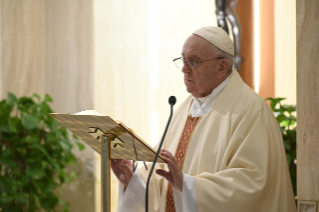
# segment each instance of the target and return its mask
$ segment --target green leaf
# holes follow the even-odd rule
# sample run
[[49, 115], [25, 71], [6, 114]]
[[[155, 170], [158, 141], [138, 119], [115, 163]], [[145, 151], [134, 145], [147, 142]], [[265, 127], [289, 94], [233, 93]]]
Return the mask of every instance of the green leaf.
[[13, 196], [5, 193], [4, 192], [1, 196], [1, 202], [5, 204], [11, 203], [13, 199]]
[[289, 126], [289, 121], [287, 120], [285, 120], [281, 122], [282, 126], [287, 127]]
[[43, 198], [41, 198], [41, 206], [46, 209], [50, 209], [55, 207], [58, 202], [58, 200], [56, 196], [52, 195], [49, 195]]
[[268, 101], [266, 100], [272, 101], [275, 99], [273, 98], [269, 97], [264, 100]]
[[281, 102], [281, 101], [287, 99], [285, 98], [281, 98], [283, 97], [279, 98], [275, 98], [275, 99], [278, 103]]
[[42, 192], [47, 193], [52, 193], [54, 190], [55, 189], [55, 185], [53, 179], [47, 178], [42, 178], [38, 183], [38, 185]]
[[7, 158], [12, 156], [13, 154], [13, 150], [11, 148], [7, 148], [3, 151], [2, 156], [5, 158]]
[[27, 116], [23, 116], [21, 119], [22, 124], [27, 130], [31, 130], [36, 128], [38, 125], [40, 121], [41, 120], [37, 118], [29, 115], [25, 115]]
[[23, 109], [28, 108], [31, 106], [29, 105], [33, 105], [35, 104], [33, 100], [29, 97], [22, 97], [18, 99], [18, 103], [19, 109]]
[[63, 212], [69, 212], [68, 206], [69, 208], [69, 202], [64, 202], [61, 200], [60, 199], [59, 203], [63, 208]]
[[13, 103], [17, 102], [17, 97], [13, 94], [9, 92], [8, 95], [8, 102], [12, 104]]
[[[47, 152], [42, 145], [35, 143], [33, 143], [29, 145], [29, 148], [32, 149], [36, 149], [40, 151], [45, 157], [46, 155], [47, 160], [50, 162], [52, 162], [52, 158], [50, 156]], [[36, 155], [40, 156], [42, 155], [38, 154]]]
[[5, 193], [5, 192], [7, 189], [7, 185], [5, 177], [0, 176], [0, 195], [1, 193]]
[[281, 114], [277, 116], [276, 119], [279, 124], [283, 121], [287, 119], [287, 117], [285, 115]]
[[39, 136], [35, 135], [28, 135], [24, 137], [23, 140], [25, 143], [29, 143], [30, 144], [35, 143], [39, 143], [40, 141], [40, 140]]
[[[50, 107], [49, 105], [44, 102], [40, 105], [40, 106], [43, 113], [43, 114], [48, 115], [48, 113], [52, 113], [53, 112]], [[53, 119], [54, 120], [51, 116], [50, 119]]]
[[14, 196], [15, 200], [17, 200], [17, 202], [23, 203], [27, 202], [28, 199], [28, 195], [24, 193], [16, 193]]
[[84, 150], [85, 149], [85, 145], [79, 142], [76, 142], [77, 145], [80, 151]]
[[12, 131], [10, 127], [8, 127], [10, 126], [5, 123], [0, 123], [0, 132], [9, 133], [13, 132]]
[[33, 96], [39, 100], [37, 101], [41, 101], [41, 98], [38, 94], [34, 93]]
[[266, 100], [270, 100], [271, 102], [270, 101], [270, 106], [272, 110], [272, 111], [277, 112], [278, 110], [277, 111], [276, 106], [278, 103], [279, 105], [281, 101], [287, 98], [269, 98], [271, 97], [264, 99]]
[[277, 103], [276, 101], [271, 101], [270, 105], [272, 110], [274, 111], [275, 109], [275, 107]]
[[279, 109], [277, 110], [281, 113], [285, 113], [287, 110], [286, 105], [280, 105]]
[[287, 151], [291, 150], [291, 145], [288, 143], [290, 142], [284, 141], [284, 146], [286, 151], [289, 150]]
[[[26, 96], [18, 98], [13, 94], [8, 94], [8, 99], [0, 101], [0, 148], [0, 167], [1, 171], [0, 176], [0, 211], [20, 211], [24, 210], [33, 211], [55, 211], [58, 200], [55, 194], [56, 188], [71, 180], [72, 173], [65, 173], [66, 166], [75, 160], [71, 150], [73, 145], [70, 142], [70, 138], [66, 129], [49, 115], [52, 111], [49, 104], [53, 100], [48, 94], [42, 99], [37, 93], [30, 97]], [[68, 211], [68, 204], [64, 204], [62, 210]], [[84, 144], [75, 144], [79, 149], [83, 149]]]
[[291, 140], [296, 140], [296, 130], [287, 130], [286, 132], [289, 137], [294, 139]]
[[7, 119], [8, 116], [9, 118], [12, 108], [12, 104], [7, 103], [7, 102], [8, 101], [4, 100], [0, 102], [0, 118], [1, 118], [0, 120], [3, 121], [3, 119]]
[[20, 119], [16, 117], [10, 117], [8, 120], [8, 122], [9, 126], [12, 131], [17, 133], [18, 132], [21, 130], [22, 125]]
[[0, 161], [4, 164], [8, 165], [7, 166], [12, 168], [13, 167], [17, 167], [17, 164], [13, 159], [9, 158], [0, 157]]
[[60, 143], [59, 143], [62, 148], [66, 154], [70, 152], [71, 149], [70, 146], [65, 143], [66, 142], [60, 141]]
[[45, 97], [45, 101], [48, 102], [52, 102], [53, 101], [50, 95], [46, 94]]
[[291, 163], [291, 159], [290, 155], [287, 154], [286, 156], [287, 158], [288, 165], [289, 167]]
[[292, 112], [296, 111], [296, 106], [292, 105], [285, 105], [286, 107], [286, 109], [288, 113], [292, 113]]
[[297, 122], [295, 120], [291, 120], [293, 121], [290, 121], [290, 125], [289, 126], [293, 125]]
[[52, 167], [57, 171], [60, 171], [61, 167], [59, 166], [62, 166], [58, 163], [54, 162], [50, 164], [53, 166]]
[[34, 179], [38, 179], [44, 176], [45, 174], [43, 170], [42, 169], [42, 168], [30, 168], [26, 170], [27, 175], [33, 178]]
[[2, 137], [6, 140], [10, 141], [10, 144], [12, 141], [15, 145], [16, 142], [21, 143], [20, 140], [21, 142], [21, 140], [18, 133], [12, 133], [11, 129], [9, 127], [10, 133], [4, 132], [2, 133]]

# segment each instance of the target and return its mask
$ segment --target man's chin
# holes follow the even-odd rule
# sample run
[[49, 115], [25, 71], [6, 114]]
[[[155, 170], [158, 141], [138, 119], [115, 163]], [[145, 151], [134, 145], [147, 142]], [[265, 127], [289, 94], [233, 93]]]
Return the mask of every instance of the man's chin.
[[190, 88], [192, 87], [186, 86], [186, 91], [189, 93], [193, 93], [191, 92], [195, 89]]
[[186, 86], [186, 91], [191, 94], [194, 95], [196, 92], [194, 88], [192, 87], [190, 87]]

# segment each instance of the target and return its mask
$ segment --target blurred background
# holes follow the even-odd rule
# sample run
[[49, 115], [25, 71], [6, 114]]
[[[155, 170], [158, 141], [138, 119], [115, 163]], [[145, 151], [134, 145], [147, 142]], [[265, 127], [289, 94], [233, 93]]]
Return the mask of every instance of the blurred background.
[[[160, 0], [119, 1], [115, 0], [0, 0], [1, 21], [0, 42], [0, 99], [6, 98], [8, 92], [12, 92], [19, 97], [36, 93], [43, 97], [47, 92], [53, 99], [51, 106], [54, 111], [60, 113], [72, 113], [93, 109], [100, 113], [122, 121], [146, 141], [153, 146], [159, 141], [165, 126], [169, 114], [168, 97], [172, 95], [177, 96], [177, 107], [189, 95], [184, 88], [182, 71], [174, 66], [172, 59], [180, 56], [183, 43], [192, 32], [203, 26], [217, 26], [217, 22], [215, 1], [209, 0]], [[238, 16], [242, 27], [241, 54], [244, 60], [239, 73], [246, 83], [264, 98], [271, 97], [286, 97], [285, 103], [296, 104], [296, 0], [239, 0], [237, 7]], [[76, 169], [79, 179], [63, 186], [62, 191], [57, 191], [59, 197], [70, 202], [70, 211], [101, 211], [101, 196], [100, 157], [86, 145], [85, 151], [74, 151], [79, 165]], [[112, 176], [112, 212], [117, 211], [118, 181]]]

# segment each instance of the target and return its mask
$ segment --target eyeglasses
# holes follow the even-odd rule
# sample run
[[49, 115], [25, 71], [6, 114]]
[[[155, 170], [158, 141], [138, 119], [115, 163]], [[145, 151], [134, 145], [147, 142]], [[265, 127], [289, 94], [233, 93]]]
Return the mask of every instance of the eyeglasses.
[[190, 59], [186, 59], [188, 60], [183, 59], [183, 57], [181, 57], [173, 59], [173, 61], [176, 66], [177, 67], [182, 69], [185, 64], [190, 68], [190, 69], [195, 70], [198, 68], [198, 64], [213, 60], [218, 59], [224, 59], [226, 58], [219, 57], [208, 60], [202, 61], [197, 61]]

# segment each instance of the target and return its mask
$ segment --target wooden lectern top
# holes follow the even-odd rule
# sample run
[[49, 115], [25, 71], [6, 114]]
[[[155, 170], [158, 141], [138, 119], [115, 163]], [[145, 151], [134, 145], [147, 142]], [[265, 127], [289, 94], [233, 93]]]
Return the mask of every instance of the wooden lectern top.
[[[156, 154], [155, 150], [121, 122], [114, 121], [113, 119], [108, 116], [103, 116], [97, 115], [98, 113], [94, 111], [96, 115], [83, 115], [86, 111], [75, 114], [69, 114], [49, 113], [53, 118], [59, 122], [74, 134], [80, 139], [91, 147], [97, 152], [101, 155], [101, 144], [100, 139], [104, 134], [109, 138], [115, 137], [115, 139], [111, 141], [111, 158], [115, 159], [136, 160], [138, 156], [138, 161], [144, 161], [153, 162]], [[162, 163], [166, 163], [165, 162], [160, 154], [156, 162]]]

